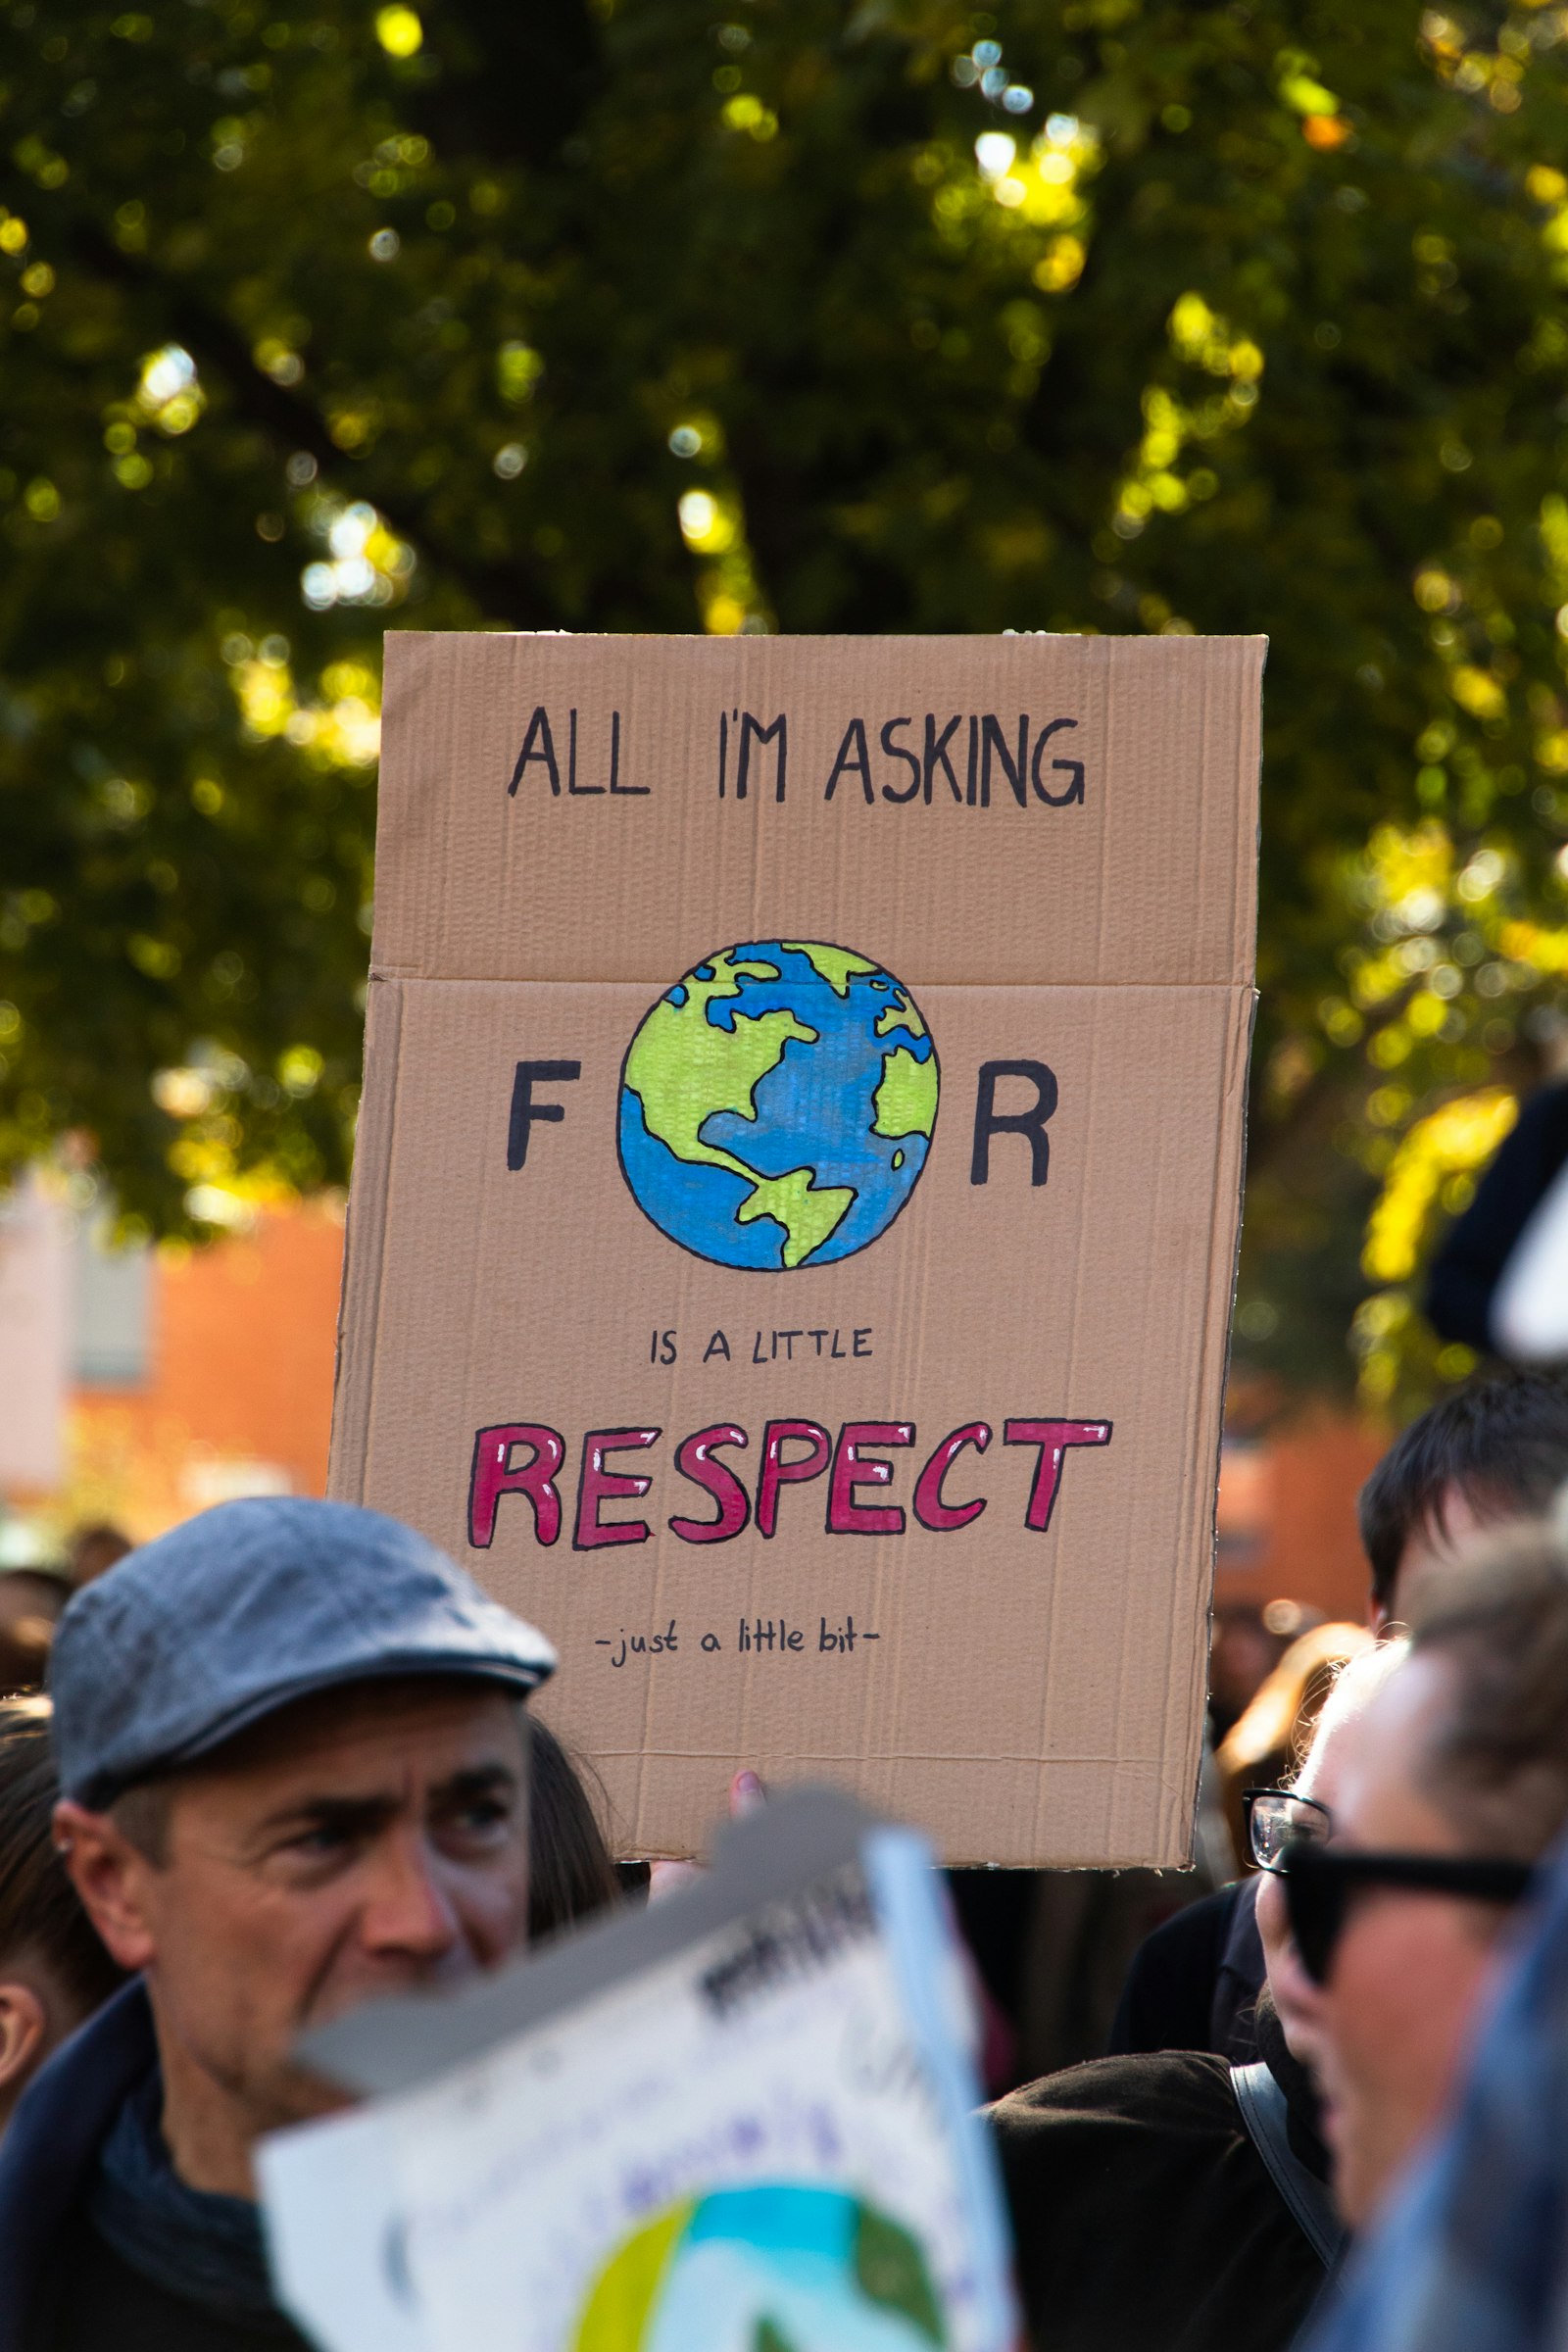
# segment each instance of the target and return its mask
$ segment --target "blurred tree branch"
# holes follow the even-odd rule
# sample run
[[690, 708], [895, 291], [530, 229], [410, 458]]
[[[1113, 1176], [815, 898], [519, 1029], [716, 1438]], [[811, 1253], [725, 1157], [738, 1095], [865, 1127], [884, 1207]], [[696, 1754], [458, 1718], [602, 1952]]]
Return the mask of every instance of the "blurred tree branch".
[[[345, 478], [354, 463], [334, 441], [326, 420], [312, 401], [277, 381], [257, 364], [244, 336], [190, 288], [118, 247], [97, 223], [78, 216], [70, 218], [64, 244], [85, 269], [127, 292], [154, 338], [180, 343], [209, 376], [223, 383], [237, 414], [262, 428], [282, 459], [297, 451], [306, 453], [352, 496], [358, 487]], [[375, 484], [375, 502], [381, 513], [488, 617], [518, 629], [557, 626], [556, 615], [525, 568], [514, 560], [490, 564], [444, 542], [424, 504], [395, 482]]]

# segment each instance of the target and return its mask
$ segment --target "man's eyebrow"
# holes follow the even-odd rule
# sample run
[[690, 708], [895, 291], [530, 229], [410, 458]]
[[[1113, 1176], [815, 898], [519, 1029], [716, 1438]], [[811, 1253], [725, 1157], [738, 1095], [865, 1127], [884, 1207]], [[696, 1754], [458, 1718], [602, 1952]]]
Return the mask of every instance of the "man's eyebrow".
[[463, 1801], [492, 1794], [518, 1793], [521, 1788], [521, 1779], [516, 1769], [498, 1762], [465, 1767], [434, 1787], [430, 1793], [435, 1802]]
[[341, 1832], [368, 1834], [395, 1816], [401, 1801], [396, 1793], [388, 1791], [359, 1796], [348, 1796], [330, 1793], [304, 1794], [286, 1801], [261, 1825], [265, 1834], [292, 1828], [326, 1828]]
[[[327, 1829], [342, 1835], [369, 1836], [397, 1815], [405, 1801], [401, 1792], [390, 1790], [355, 1796], [326, 1792], [301, 1794], [284, 1802], [260, 1825], [263, 1836], [289, 1830]], [[515, 1769], [498, 1761], [462, 1768], [429, 1790], [430, 1801], [440, 1805], [469, 1801], [485, 1796], [521, 1793], [521, 1777]]]

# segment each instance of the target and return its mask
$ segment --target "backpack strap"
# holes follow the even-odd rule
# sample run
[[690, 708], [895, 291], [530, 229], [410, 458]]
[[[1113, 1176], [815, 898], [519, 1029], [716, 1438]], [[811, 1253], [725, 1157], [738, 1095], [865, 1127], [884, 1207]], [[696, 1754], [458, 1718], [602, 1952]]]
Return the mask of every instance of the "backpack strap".
[[1348, 2234], [1336, 2215], [1327, 2189], [1290, 2147], [1286, 2095], [1264, 2062], [1243, 2067], [1231, 2066], [1231, 2083], [1247, 2132], [1289, 2211], [1331, 2275], [1345, 2252]]

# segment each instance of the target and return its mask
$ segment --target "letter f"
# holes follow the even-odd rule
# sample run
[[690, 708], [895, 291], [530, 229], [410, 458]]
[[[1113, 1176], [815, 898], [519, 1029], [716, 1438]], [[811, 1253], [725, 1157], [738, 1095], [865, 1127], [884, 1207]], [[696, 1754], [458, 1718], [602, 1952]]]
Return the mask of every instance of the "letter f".
[[520, 1170], [526, 1162], [531, 1125], [537, 1121], [560, 1123], [564, 1117], [564, 1106], [557, 1102], [534, 1102], [532, 1091], [536, 1082], [559, 1083], [580, 1079], [581, 1062], [574, 1060], [520, 1061], [516, 1064], [510, 1115], [507, 1159], [509, 1171]]

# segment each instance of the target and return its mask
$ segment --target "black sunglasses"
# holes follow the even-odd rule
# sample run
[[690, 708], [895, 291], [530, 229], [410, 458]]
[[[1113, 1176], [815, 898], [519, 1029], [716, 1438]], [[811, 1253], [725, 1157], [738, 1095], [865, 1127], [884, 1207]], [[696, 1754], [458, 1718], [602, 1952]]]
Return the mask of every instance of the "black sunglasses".
[[1317, 1984], [1326, 1984], [1332, 1971], [1335, 1951], [1354, 1893], [1369, 1886], [1383, 1886], [1511, 1905], [1528, 1893], [1536, 1876], [1531, 1864], [1493, 1858], [1346, 1851], [1298, 1838], [1286, 1847], [1281, 1877], [1292, 1934], [1305, 1970]]

